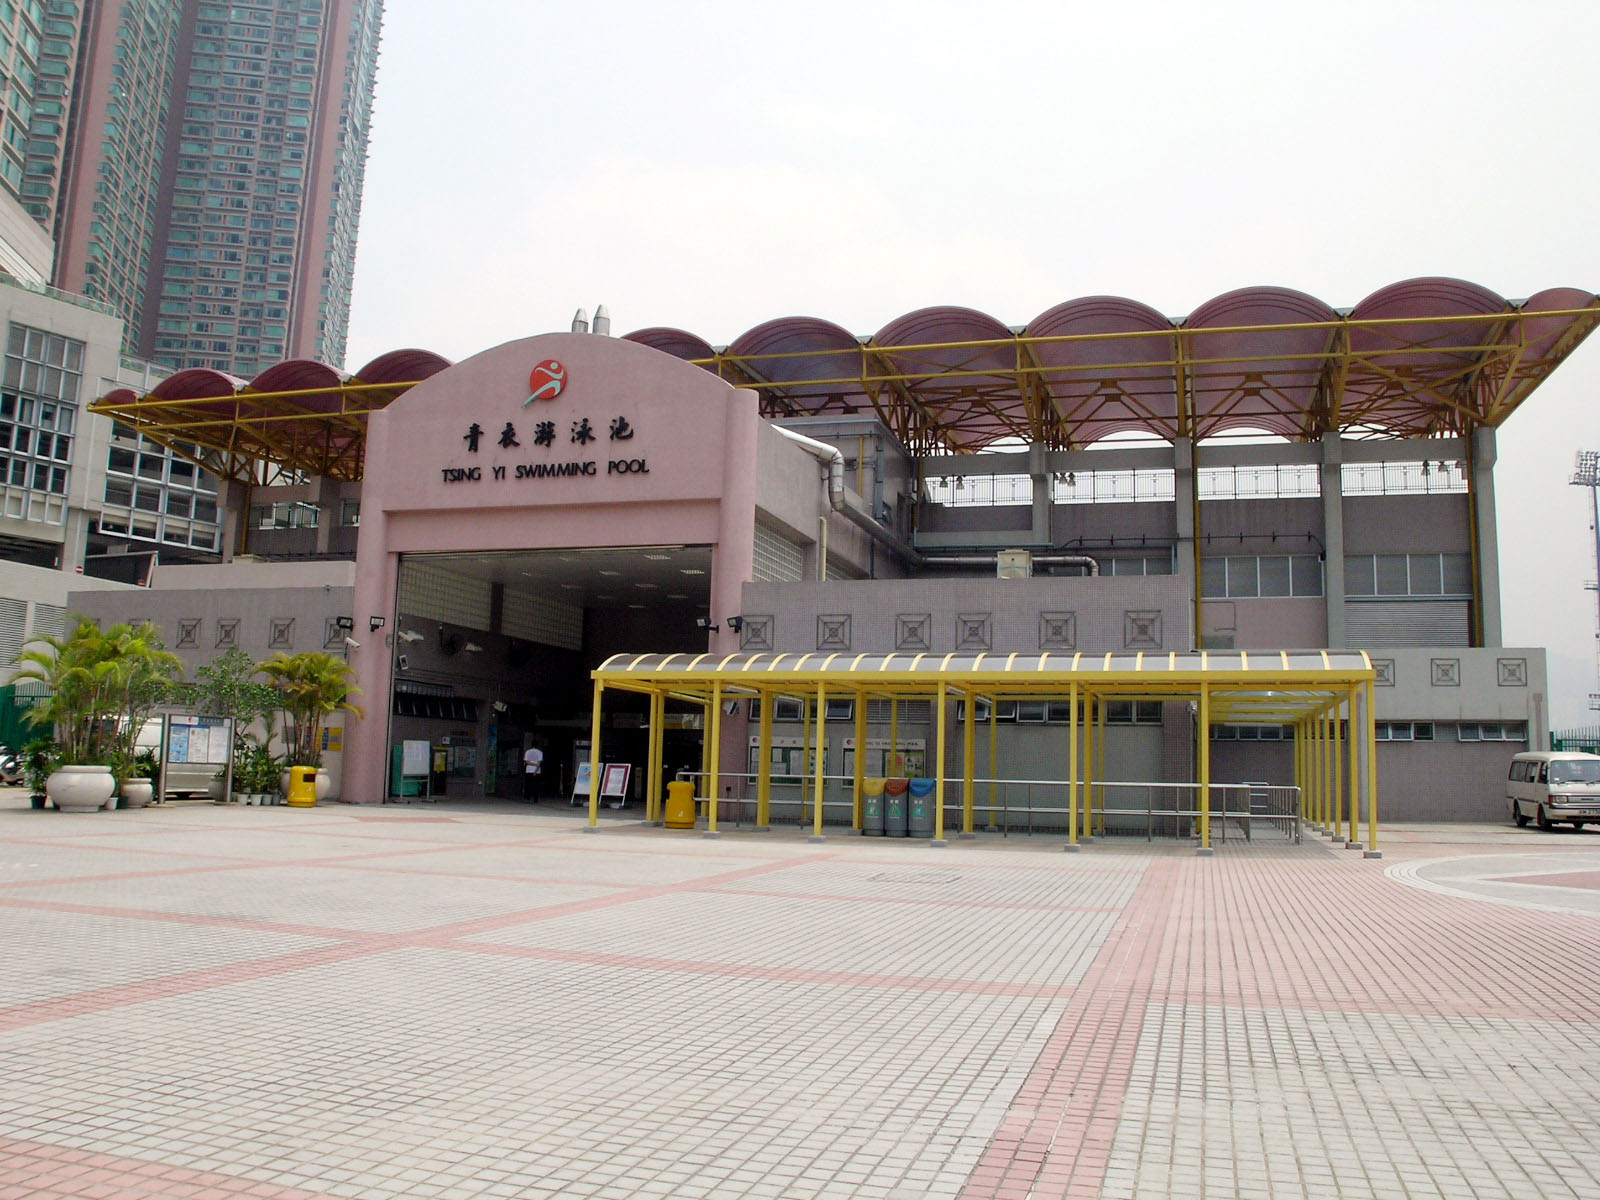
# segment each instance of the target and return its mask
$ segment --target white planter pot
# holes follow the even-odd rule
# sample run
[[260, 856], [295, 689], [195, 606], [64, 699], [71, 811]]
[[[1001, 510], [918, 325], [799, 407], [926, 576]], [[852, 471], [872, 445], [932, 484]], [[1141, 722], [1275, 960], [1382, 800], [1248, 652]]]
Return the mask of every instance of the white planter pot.
[[91, 766], [62, 766], [49, 776], [46, 783], [46, 794], [60, 811], [70, 813], [85, 813], [115, 805], [116, 784], [108, 765]]
[[136, 779], [125, 782], [122, 786], [121, 792], [124, 802], [124, 807], [131, 809], [143, 808], [153, 800], [154, 788], [152, 782], [146, 779]]

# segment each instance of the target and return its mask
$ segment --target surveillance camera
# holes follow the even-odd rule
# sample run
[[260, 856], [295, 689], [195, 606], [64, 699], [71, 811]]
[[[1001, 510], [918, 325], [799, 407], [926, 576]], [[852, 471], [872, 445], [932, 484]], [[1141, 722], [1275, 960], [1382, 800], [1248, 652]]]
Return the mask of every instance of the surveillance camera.
[[361, 644], [352, 637], [347, 635], [343, 639], [345, 646], [351, 649], [359, 649]]
[[407, 643], [414, 643], [423, 639], [423, 634], [412, 630], [401, 630], [397, 635], [401, 640]]

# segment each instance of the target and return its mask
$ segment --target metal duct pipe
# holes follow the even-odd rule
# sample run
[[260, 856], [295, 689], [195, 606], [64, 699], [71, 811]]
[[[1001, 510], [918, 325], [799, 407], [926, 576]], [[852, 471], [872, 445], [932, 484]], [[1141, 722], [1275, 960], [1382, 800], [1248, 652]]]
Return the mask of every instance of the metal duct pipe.
[[899, 557], [909, 566], [920, 568], [926, 564], [925, 558], [907, 542], [875, 519], [849, 502], [844, 484], [844, 456], [837, 448], [781, 426], [773, 425], [777, 432], [794, 442], [827, 468], [827, 494], [831, 508], [862, 529], [870, 536]]
[[[1098, 576], [1100, 572], [1099, 560], [1087, 555], [1047, 554], [1032, 554], [1031, 559], [1032, 564], [1057, 565], [1070, 565], [1087, 567], [1090, 576]], [[939, 565], [971, 567], [996, 565], [996, 555], [971, 555], [925, 556], [925, 562], [929, 565]]]
[[[925, 556], [882, 524], [849, 502], [844, 485], [844, 455], [835, 447], [775, 424], [774, 429], [809, 453], [827, 468], [827, 490], [831, 508], [853, 522], [911, 566], [920, 569], [932, 565], [969, 566], [994, 566], [996, 555]], [[1085, 566], [1092, 577], [1100, 574], [1099, 561], [1088, 555], [1060, 554], [1032, 555], [1034, 564]]]

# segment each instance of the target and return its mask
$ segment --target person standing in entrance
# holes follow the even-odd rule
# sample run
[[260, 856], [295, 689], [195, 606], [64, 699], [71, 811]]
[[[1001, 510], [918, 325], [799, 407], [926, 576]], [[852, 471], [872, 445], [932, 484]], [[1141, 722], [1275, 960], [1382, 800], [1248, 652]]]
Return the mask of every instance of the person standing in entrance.
[[538, 746], [530, 745], [523, 753], [524, 770], [522, 795], [524, 800], [533, 801], [537, 798], [538, 782], [542, 769], [544, 754]]

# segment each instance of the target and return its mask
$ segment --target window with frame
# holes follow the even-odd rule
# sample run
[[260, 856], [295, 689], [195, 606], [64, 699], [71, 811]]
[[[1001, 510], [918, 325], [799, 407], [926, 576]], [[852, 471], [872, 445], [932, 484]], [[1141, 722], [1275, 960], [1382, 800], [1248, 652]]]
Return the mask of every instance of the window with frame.
[[0, 379], [0, 482], [35, 491], [64, 495], [67, 491], [84, 350], [83, 342], [12, 322], [9, 326], [3, 373]]
[[1346, 594], [1351, 597], [1393, 598], [1406, 597], [1441, 598], [1465, 598], [1471, 595], [1470, 555], [1465, 554], [1439, 553], [1348, 555], [1345, 560]]
[[1479, 722], [1458, 722], [1456, 728], [1457, 742], [1526, 742], [1528, 738], [1527, 721], [1481, 721]]
[[1435, 740], [1435, 724], [1431, 721], [1375, 721], [1375, 741], [1395, 741], [1406, 742]]
[[1202, 596], [1206, 598], [1248, 598], [1321, 597], [1324, 590], [1322, 562], [1317, 555], [1268, 555], [1264, 556], [1208, 556], [1201, 559], [1201, 578]]

